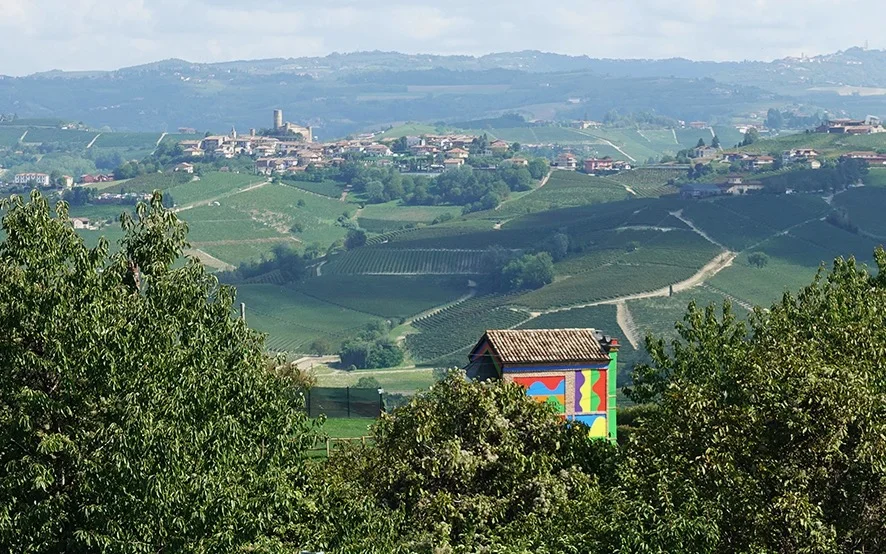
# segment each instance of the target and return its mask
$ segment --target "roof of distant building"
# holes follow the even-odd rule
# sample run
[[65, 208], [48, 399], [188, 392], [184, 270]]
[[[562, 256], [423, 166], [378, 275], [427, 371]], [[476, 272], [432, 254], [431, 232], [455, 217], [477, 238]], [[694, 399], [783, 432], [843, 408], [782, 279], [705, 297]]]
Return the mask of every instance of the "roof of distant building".
[[509, 364], [542, 363], [560, 363], [594, 361], [609, 362], [609, 355], [602, 349], [600, 341], [602, 337], [595, 329], [585, 329], [543, 329], [521, 330], [488, 330], [481, 341], [488, 340], [492, 348], [502, 363]]

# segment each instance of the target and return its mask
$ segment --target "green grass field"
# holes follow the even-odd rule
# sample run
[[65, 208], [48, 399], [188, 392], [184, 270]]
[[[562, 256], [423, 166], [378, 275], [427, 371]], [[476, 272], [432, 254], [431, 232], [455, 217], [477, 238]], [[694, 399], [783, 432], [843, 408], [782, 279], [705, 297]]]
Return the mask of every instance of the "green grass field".
[[358, 438], [369, 434], [369, 427], [377, 421], [372, 418], [326, 418], [321, 430], [331, 438]]
[[430, 223], [437, 218], [446, 214], [456, 217], [461, 216], [461, 208], [457, 206], [413, 206], [400, 204], [400, 200], [379, 204], [366, 204], [360, 213], [360, 218], [395, 221], [409, 223]]
[[[675, 326], [677, 322], [682, 322], [690, 302], [694, 301], [700, 306], [715, 305], [718, 309], [718, 313], [726, 299], [724, 295], [703, 287], [696, 287], [670, 297], [652, 298], [629, 301], [627, 304], [636, 327], [636, 333], [642, 339], [649, 334], [671, 340], [677, 337]], [[740, 318], [746, 318], [749, 312], [745, 309], [738, 305], [733, 305], [733, 310]]]
[[385, 370], [359, 370], [349, 371], [333, 370], [326, 368], [318, 368], [315, 373], [317, 380], [317, 386], [328, 387], [353, 387], [363, 377], [371, 377], [377, 380], [386, 392], [411, 394], [419, 390], [426, 389], [436, 382], [432, 370], [428, 368], [420, 368]]
[[94, 148], [136, 148], [150, 151], [154, 149], [162, 133], [128, 133], [114, 132], [112, 133], [102, 133], [98, 138], [93, 145]]
[[502, 219], [525, 214], [578, 206], [600, 204], [624, 199], [631, 196], [622, 185], [601, 177], [593, 177], [578, 172], [562, 171], [554, 171], [546, 185], [516, 200], [504, 202], [498, 209], [479, 213], [475, 217]]
[[886, 188], [869, 186], [861, 188], [851, 189], [834, 196], [834, 204], [847, 209], [851, 222], [862, 231], [874, 236], [886, 238], [886, 218], [884, 218], [884, 207], [886, 207]]
[[306, 280], [299, 288], [302, 293], [331, 304], [357, 311], [395, 320], [412, 316], [429, 309], [454, 301], [468, 292], [467, 279], [447, 277], [341, 275], [324, 275]]
[[217, 197], [264, 181], [264, 177], [247, 174], [242, 174], [213, 172], [202, 175], [198, 180], [192, 180], [184, 184], [178, 185], [168, 190], [173, 196], [177, 206], [183, 206]]
[[591, 271], [557, 281], [542, 288], [524, 294], [514, 300], [514, 304], [533, 310], [570, 306], [607, 300], [627, 295], [653, 291], [686, 280], [695, 273], [694, 269], [675, 266], [642, 264], [634, 265], [613, 264], [603, 267], [596, 271]]
[[[428, 317], [418, 320], [412, 326], [420, 333], [407, 335], [406, 344], [418, 365], [427, 365], [445, 367], [449, 365], [452, 353], [468, 348], [474, 344], [487, 329], [514, 327], [529, 318], [526, 312], [513, 310], [504, 306], [510, 298], [501, 296], [484, 296], [472, 299]], [[466, 362], [466, 356], [455, 356], [463, 366]]]
[[344, 185], [335, 181], [328, 180], [319, 182], [290, 180], [288, 179], [282, 183], [299, 189], [329, 197], [335, 199], [339, 199], [344, 191]]
[[327, 303], [285, 286], [265, 284], [237, 285], [237, 302], [245, 302], [247, 306], [247, 321], [250, 327], [270, 335], [267, 345], [269, 349], [276, 351], [303, 352], [312, 341], [318, 339], [325, 339], [336, 345], [349, 336], [364, 328], [368, 323], [380, 319], [374, 316]]
[[67, 130], [52, 128], [29, 128], [24, 143], [56, 143], [65, 145], [85, 148], [99, 133], [91, 131]]
[[[886, 149], [886, 134], [856, 135], [845, 135], [821, 133], [800, 133], [796, 134], [785, 135], [769, 139], [763, 139], [751, 145], [739, 148], [740, 151], [751, 153], [765, 154], [773, 151], [777, 152], [797, 148], [813, 148], [820, 154], [829, 158], [835, 158], [848, 151], [859, 150], [877, 150]], [[724, 147], [729, 143], [724, 143]]]
[[865, 184], [869, 186], [880, 187], [886, 187], [886, 168], [870, 168], [869, 173], [864, 180]]
[[648, 198], [677, 193], [679, 189], [668, 185], [668, 181], [686, 176], [686, 171], [678, 169], [663, 170], [638, 168], [630, 171], [626, 171], [607, 177], [610, 181], [631, 187], [638, 197]]
[[812, 281], [816, 271], [815, 267], [797, 264], [778, 258], [771, 257], [765, 267], [759, 268], [748, 263], [746, 254], [742, 254], [735, 261], [732, 266], [725, 269], [707, 282], [711, 286], [749, 304], [765, 307], [780, 299], [784, 292], [795, 292]]
[[318, 243], [325, 246], [345, 236], [347, 229], [337, 224], [337, 218], [341, 216], [345, 207], [341, 202], [329, 198], [325, 198], [282, 184], [270, 183], [259, 188], [227, 197], [219, 201], [222, 206], [239, 211], [283, 234], [289, 232], [296, 223], [302, 225], [304, 230], [294, 234], [303, 245]]
[[324, 274], [359, 275], [473, 275], [479, 273], [484, 250], [404, 249], [395, 247], [366, 247], [335, 255], [323, 268]]
[[26, 129], [16, 128], [10, 128], [0, 127], [0, 147], [10, 147], [15, 145], [18, 143], [19, 139], [24, 133]]

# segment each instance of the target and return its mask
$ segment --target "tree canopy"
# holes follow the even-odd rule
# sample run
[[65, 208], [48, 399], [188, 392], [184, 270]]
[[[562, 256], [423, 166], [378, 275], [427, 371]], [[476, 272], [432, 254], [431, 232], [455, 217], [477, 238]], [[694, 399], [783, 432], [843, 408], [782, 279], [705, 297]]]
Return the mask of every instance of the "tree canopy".
[[125, 236], [114, 254], [104, 239], [92, 250], [74, 232], [64, 203], [53, 214], [46, 199], [35, 192], [28, 203], [17, 197], [2, 202], [5, 239], [0, 245], [0, 365], [5, 373], [0, 386], [0, 542], [12, 551], [43, 552], [129, 551], [226, 551], [279, 546], [299, 536], [300, 489], [305, 481], [302, 453], [314, 441], [312, 427], [301, 409], [300, 391], [265, 371], [263, 338], [232, 317], [233, 290], [218, 283], [196, 260], [180, 263], [187, 228], [154, 197], [150, 205], [139, 204], [136, 219], [122, 215]]

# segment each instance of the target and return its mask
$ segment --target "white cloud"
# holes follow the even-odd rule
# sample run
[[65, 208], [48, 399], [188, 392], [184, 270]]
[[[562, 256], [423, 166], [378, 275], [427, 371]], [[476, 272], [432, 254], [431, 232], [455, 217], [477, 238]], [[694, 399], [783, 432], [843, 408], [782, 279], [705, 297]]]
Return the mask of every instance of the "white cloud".
[[[265, 0], [254, 5], [239, 0], [0, 0], [0, 25], [4, 39], [0, 73], [18, 75], [51, 69], [109, 69], [173, 57], [199, 61], [269, 57], [298, 57], [359, 50], [396, 50], [413, 53], [471, 54], [530, 49], [615, 58], [680, 56], [695, 59], [771, 59], [803, 52], [810, 54], [829, 52], [870, 41], [872, 47], [886, 48], [878, 18], [869, 16], [882, 12], [881, 0], [748, 0], [744, 2], [709, 0], [560, 0], [552, 4], [526, 0], [497, 1], [451, 0], [443, 4], [426, 0], [391, 0], [385, 4], [370, 5], [354, 0]], [[828, 22], [837, 19], [851, 24], [823, 27]]]

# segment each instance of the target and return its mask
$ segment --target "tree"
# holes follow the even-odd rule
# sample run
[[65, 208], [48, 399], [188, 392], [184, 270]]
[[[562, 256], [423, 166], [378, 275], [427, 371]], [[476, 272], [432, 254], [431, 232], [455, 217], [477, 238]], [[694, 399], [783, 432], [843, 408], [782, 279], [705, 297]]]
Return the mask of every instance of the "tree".
[[721, 145], [719, 137], [715, 135], [712, 140], [711, 145], [712, 148], [717, 148], [718, 150], [721, 146]]
[[759, 133], [757, 129], [753, 127], [747, 129], [742, 142], [740, 146], [747, 146], [753, 144], [757, 142], [759, 138]]
[[364, 376], [359, 379], [354, 386], [354, 388], [363, 389], [382, 389], [381, 383], [374, 377], [370, 376]]
[[327, 355], [333, 351], [332, 346], [327, 339], [316, 339], [309, 345], [309, 351], [314, 354], [321, 356]]
[[318, 535], [327, 551], [365, 551], [365, 536], [370, 533], [375, 551], [432, 552], [609, 552], [619, 533], [607, 515], [618, 505], [609, 485], [614, 474], [615, 450], [607, 441], [588, 441], [586, 427], [567, 424], [546, 405], [530, 400], [520, 386], [505, 382], [480, 383], [467, 381], [463, 372], [456, 371], [391, 414], [383, 417], [372, 429], [375, 446], [342, 451], [328, 462], [326, 482], [335, 484], [329, 492], [338, 501], [324, 503], [318, 514]]
[[549, 171], [549, 166], [547, 161], [543, 159], [539, 158], [535, 158], [529, 162], [527, 168], [532, 178], [536, 180], [542, 179]]
[[508, 263], [502, 270], [502, 279], [508, 290], [533, 289], [539, 288], [553, 281], [554, 271], [551, 255], [547, 252], [543, 252], [536, 254], [527, 254]]
[[779, 110], [774, 108], [770, 108], [767, 113], [766, 126], [770, 128], [776, 130], [781, 130], [784, 126], [784, 119], [783, 115]]
[[370, 203], [382, 203], [386, 201], [384, 190], [384, 184], [379, 181], [371, 181], [366, 187], [366, 192]]
[[350, 250], [364, 246], [366, 244], [367, 240], [366, 232], [361, 229], [352, 229], [348, 231], [344, 244], [346, 249]]
[[748, 263], [755, 267], [762, 269], [768, 264], [769, 260], [769, 256], [763, 252], [757, 251], [748, 255]]
[[195, 260], [179, 264], [186, 237], [185, 226], [163, 207], [160, 195], [137, 207], [137, 218], [121, 217], [125, 234], [113, 255], [104, 239], [92, 250], [73, 232], [64, 203], [52, 215], [47, 200], [35, 193], [27, 203], [18, 198], [3, 201], [5, 239], [0, 245], [0, 365], [4, 373], [0, 390], [0, 541], [8, 550], [37, 552], [238, 550], [300, 541], [301, 490], [307, 481], [303, 458], [315, 439], [296, 388], [266, 372], [263, 339], [233, 316], [234, 290], [223, 286]]
[[696, 148], [703, 148], [707, 145], [706, 144], [703, 138], [699, 138], [699, 139], [696, 145]]
[[402, 136], [394, 141], [391, 146], [391, 150], [394, 152], [401, 153], [408, 152], [409, 148], [408, 147], [408, 140], [406, 136]]
[[647, 339], [652, 364], [637, 369], [632, 399], [654, 404], [654, 413], [632, 433], [632, 442], [625, 454], [631, 461], [624, 488], [646, 492], [630, 512], [641, 516], [633, 549], [650, 546], [643, 538], [656, 537], [655, 551], [729, 552], [874, 552], [886, 549], [886, 530], [882, 516], [886, 507], [886, 416], [886, 361], [882, 347], [886, 342], [886, 323], [881, 315], [886, 296], [886, 252], [879, 248], [875, 254], [878, 272], [873, 275], [852, 260], [836, 259], [830, 272], [822, 272], [796, 296], [788, 294], [768, 311], [757, 310], [747, 324], [738, 319], [727, 302], [720, 315], [715, 308], [691, 305], [678, 331], [680, 338], [667, 347], [662, 339]]

